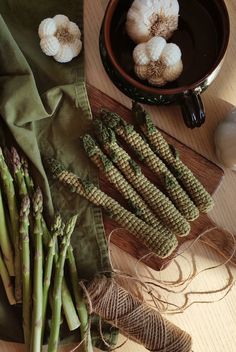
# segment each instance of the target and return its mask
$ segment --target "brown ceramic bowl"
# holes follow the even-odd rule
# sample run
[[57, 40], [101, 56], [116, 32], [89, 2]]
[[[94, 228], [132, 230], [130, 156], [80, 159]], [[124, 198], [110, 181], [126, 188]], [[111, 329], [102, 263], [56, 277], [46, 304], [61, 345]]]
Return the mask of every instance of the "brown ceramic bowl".
[[228, 44], [230, 28], [227, 9], [223, 0], [179, 0], [180, 10], [179, 24], [178, 28], [170, 39], [170, 41], [177, 44], [181, 49], [184, 69], [181, 75], [177, 80], [166, 85], [160, 88], [151, 86], [147, 82], [139, 80], [134, 72], [134, 65], [132, 54], [135, 45], [126, 33], [125, 25], [127, 12], [132, 3], [132, 0], [111, 0], [107, 7], [100, 34], [100, 51], [102, 60], [105, 68], [109, 76], [114, 83], [121, 91], [134, 100], [144, 103], [158, 105], [163, 104], [176, 103], [181, 106], [182, 112], [186, 125], [191, 128], [200, 127], [205, 120], [205, 113], [200, 95], [215, 79], [221, 68]]

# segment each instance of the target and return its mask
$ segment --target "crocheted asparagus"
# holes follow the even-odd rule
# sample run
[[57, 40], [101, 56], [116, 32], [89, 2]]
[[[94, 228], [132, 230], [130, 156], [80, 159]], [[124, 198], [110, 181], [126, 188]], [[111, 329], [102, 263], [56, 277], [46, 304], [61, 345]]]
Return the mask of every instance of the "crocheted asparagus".
[[70, 187], [71, 191], [76, 193], [86, 198], [87, 200], [96, 205], [103, 208], [117, 223], [127, 229], [143, 243], [147, 246], [148, 249], [160, 257], [164, 258], [170, 255], [176, 247], [178, 243], [176, 237], [173, 235], [168, 236], [158, 233], [156, 229], [151, 227], [124, 208], [116, 201], [103, 192], [90, 182], [81, 180], [78, 176], [66, 170], [60, 163], [53, 159], [47, 161], [53, 175], [61, 182]]
[[167, 193], [175, 205], [181, 213], [188, 221], [192, 221], [199, 216], [199, 212], [197, 208], [189, 197], [179, 184], [174, 176], [156, 154], [152, 150], [149, 146], [143, 139], [140, 134], [135, 131], [133, 126], [125, 122], [118, 114], [104, 110], [102, 110], [101, 115], [106, 125], [114, 130], [116, 134], [120, 136], [126, 142], [131, 146], [138, 156], [159, 178]]
[[153, 226], [159, 231], [163, 233], [165, 230], [167, 235], [169, 234], [169, 230], [164, 228], [164, 227], [154, 214], [149, 208], [145, 202], [132, 186], [128, 183], [124, 176], [121, 173], [107, 157], [102, 151], [93, 138], [89, 135], [85, 135], [83, 138], [83, 142], [84, 148], [86, 152], [89, 157], [94, 163], [105, 175], [110, 183], [114, 185], [115, 187], [131, 205], [131, 207], [135, 215], [144, 221], [149, 225]]
[[126, 178], [146, 201], [150, 207], [172, 232], [179, 236], [183, 236], [188, 234], [190, 230], [190, 226], [186, 219], [184, 218], [169, 199], [153, 184], [148, 180], [142, 172], [140, 167], [135, 163], [125, 151], [125, 150], [118, 145], [114, 132], [110, 129], [105, 127], [105, 125], [99, 120], [95, 120], [96, 130], [98, 138], [106, 151], [120, 170], [124, 174]]
[[144, 110], [140, 104], [134, 102], [132, 108], [133, 114], [135, 121], [141, 129], [144, 134], [147, 138], [152, 148], [157, 155], [170, 167], [177, 179], [181, 182], [185, 189], [188, 193], [190, 197], [201, 212], [207, 212], [212, 209], [214, 204], [213, 200], [211, 196], [204, 187], [184, 163], [180, 160], [179, 156], [175, 150], [171, 147], [160, 132], [153, 123], [151, 118], [149, 114]]

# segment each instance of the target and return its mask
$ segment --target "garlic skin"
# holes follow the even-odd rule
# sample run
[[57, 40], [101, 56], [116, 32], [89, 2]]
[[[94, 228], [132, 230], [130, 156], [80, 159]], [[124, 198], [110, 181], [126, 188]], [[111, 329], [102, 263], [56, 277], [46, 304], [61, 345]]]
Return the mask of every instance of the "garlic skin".
[[44, 19], [40, 24], [38, 29], [38, 33], [40, 38], [40, 46], [43, 52], [48, 56], [53, 56], [55, 60], [61, 63], [65, 63], [71, 61], [74, 57], [78, 56], [82, 48], [81, 33], [79, 27], [73, 22], [71, 22], [67, 16], [59, 14], [51, 18]]
[[221, 122], [218, 126], [215, 132], [215, 146], [216, 154], [218, 159], [225, 167], [230, 169], [236, 171], [236, 108], [230, 112], [226, 118], [226, 119]]
[[136, 43], [146, 42], [150, 39], [155, 36], [160, 36], [166, 39], [169, 39], [178, 26], [179, 8], [179, 4], [177, 0], [134, 0], [130, 8], [127, 13], [126, 30], [131, 39]]
[[161, 37], [152, 37], [148, 42], [139, 44], [136, 46], [133, 52], [133, 57], [135, 65], [134, 69], [137, 76], [142, 80], [147, 80], [151, 84], [157, 86], [162, 86], [170, 82], [175, 80], [179, 77], [182, 72], [183, 68], [181, 57], [182, 56], [180, 48], [175, 44], [171, 43], [167, 43], [165, 39]]

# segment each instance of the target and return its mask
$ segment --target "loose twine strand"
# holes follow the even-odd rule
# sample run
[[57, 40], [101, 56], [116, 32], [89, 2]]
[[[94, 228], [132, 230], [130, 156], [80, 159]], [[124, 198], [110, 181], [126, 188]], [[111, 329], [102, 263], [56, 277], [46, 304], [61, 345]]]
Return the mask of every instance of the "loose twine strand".
[[[137, 260], [135, 267], [135, 276], [124, 272], [114, 267], [110, 247], [111, 238], [114, 233], [121, 230], [119, 228], [112, 230], [108, 237], [109, 256], [112, 269], [111, 273], [117, 278], [121, 278], [135, 281], [150, 297], [150, 300], [145, 299], [142, 303], [132, 296], [113, 280], [104, 278], [95, 280], [88, 288], [82, 283], [81, 284], [88, 301], [90, 314], [94, 312], [100, 315], [99, 325], [99, 329], [102, 341], [111, 351], [121, 348], [130, 339], [139, 342], [152, 351], [161, 352], [191, 352], [191, 339], [189, 335], [162, 317], [160, 313], [171, 314], [175, 314], [182, 313], [194, 304], [205, 303], [213, 303], [218, 302], [225, 298], [231, 290], [235, 282], [232, 272], [229, 265], [236, 252], [236, 240], [233, 234], [228, 232], [231, 237], [233, 245], [233, 250], [227, 259], [224, 251], [223, 253], [219, 247], [216, 239], [216, 246], [211, 239], [210, 243], [201, 238], [217, 229], [217, 227], [212, 227], [202, 233], [185, 248], [168, 261], [176, 266], [179, 274], [177, 280], [164, 280], [161, 278], [162, 272], [160, 271], [160, 279], [154, 278], [148, 268], [150, 277], [140, 275], [138, 268], [141, 262], [154, 255], [150, 253]], [[224, 287], [217, 289], [206, 291], [197, 291], [185, 292], [193, 282], [195, 278], [208, 271], [216, 269], [223, 266], [227, 269], [228, 279]], [[208, 267], [198, 271], [194, 255], [190, 251], [192, 264], [183, 254], [190, 250], [198, 242], [205, 244], [226, 258], [223, 262], [214, 266]], [[119, 328], [127, 338], [125, 341], [115, 348], [108, 343], [103, 335], [102, 326], [102, 318], [108, 321]], [[181, 306], [167, 300], [160, 292], [162, 290], [168, 293], [178, 294], [183, 293], [185, 301]], [[196, 300], [189, 303], [189, 296], [196, 294], [201, 295], [218, 293], [225, 292], [219, 299], [205, 300]], [[189, 268], [189, 272], [186, 278], [183, 277], [181, 266], [176, 259], [181, 258], [187, 262]], [[81, 341], [71, 352], [75, 352], [84, 341]], [[99, 274], [108, 274], [108, 272], [102, 272]], [[154, 310], [149, 303], [154, 304]], [[176, 288], [180, 289], [176, 292]]]

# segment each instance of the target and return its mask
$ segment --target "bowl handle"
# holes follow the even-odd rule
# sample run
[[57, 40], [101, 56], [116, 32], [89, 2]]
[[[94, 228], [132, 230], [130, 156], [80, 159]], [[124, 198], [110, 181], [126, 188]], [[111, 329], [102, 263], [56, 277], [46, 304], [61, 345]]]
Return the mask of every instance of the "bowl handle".
[[185, 123], [188, 127], [192, 129], [196, 127], [200, 127], [205, 121], [205, 112], [202, 100], [201, 99], [200, 94], [197, 94], [192, 91], [188, 91], [183, 93], [180, 99], [180, 104], [183, 118], [184, 118]]

